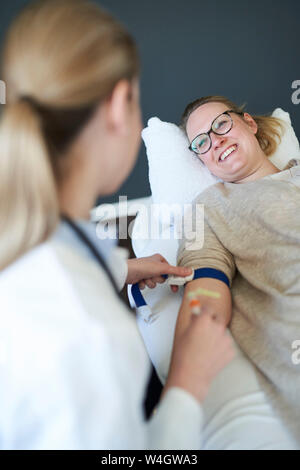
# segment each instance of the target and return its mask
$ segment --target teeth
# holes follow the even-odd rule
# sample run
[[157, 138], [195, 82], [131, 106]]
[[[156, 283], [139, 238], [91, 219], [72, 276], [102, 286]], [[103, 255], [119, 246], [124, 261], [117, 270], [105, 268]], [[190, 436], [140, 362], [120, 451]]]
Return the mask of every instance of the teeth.
[[222, 161], [236, 149], [236, 145], [233, 146], [228, 149], [221, 155], [220, 160]]

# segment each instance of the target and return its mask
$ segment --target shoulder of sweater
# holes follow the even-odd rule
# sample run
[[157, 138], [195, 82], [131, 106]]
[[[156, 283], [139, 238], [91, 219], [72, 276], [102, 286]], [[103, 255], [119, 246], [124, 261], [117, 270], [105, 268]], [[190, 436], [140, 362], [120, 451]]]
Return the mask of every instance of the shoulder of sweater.
[[[193, 201], [193, 204], [204, 204], [208, 205], [212, 203], [221, 202], [226, 200], [231, 197], [235, 197], [237, 193], [241, 192], [244, 194], [248, 193], [253, 193], [253, 187], [259, 186], [258, 187], [262, 186], [266, 189], [268, 187], [272, 187], [276, 182], [280, 181], [280, 178], [265, 177], [243, 184], [239, 184], [228, 182], [219, 182], [215, 184], [210, 186], [200, 193], [196, 197]], [[300, 164], [300, 160], [290, 160], [288, 165], [285, 170], [281, 170], [281, 174], [288, 169], [289, 169]]]
[[216, 203], [217, 201], [226, 200], [230, 195], [236, 188], [236, 187], [241, 185], [236, 185], [233, 183], [219, 182], [209, 187], [202, 192], [194, 199], [193, 204], [204, 204], [208, 205]]

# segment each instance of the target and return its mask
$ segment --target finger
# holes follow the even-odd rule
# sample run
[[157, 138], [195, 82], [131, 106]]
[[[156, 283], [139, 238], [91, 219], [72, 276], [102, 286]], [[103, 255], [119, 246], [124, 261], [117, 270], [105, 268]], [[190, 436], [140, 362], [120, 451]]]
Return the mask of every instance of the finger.
[[167, 274], [182, 277], [188, 276], [192, 274], [192, 269], [187, 267], [181, 267], [169, 265], [168, 264], [165, 268], [166, 272], [164, 273]]
[[152, 289], [156, 287], [156, 283], [151, 280], [152, 279], [148, 279], [146, 280], [145, 281], [145, 282], [148, 288]]
[[146, 286], [145, 282], [143, 281], [141, 281], [138, 283], [140, 290], [143, 290]]
[[178, 286], [174, 285], [171, 285], [171, 288], [172, 292], [176, 293], [178, 290]]
[[160, 283], [160, 284], [164, 283], [166, 279], [161, 276], [157, 276], [155, 277], [151, 277], [151, 280], [156, 283]]

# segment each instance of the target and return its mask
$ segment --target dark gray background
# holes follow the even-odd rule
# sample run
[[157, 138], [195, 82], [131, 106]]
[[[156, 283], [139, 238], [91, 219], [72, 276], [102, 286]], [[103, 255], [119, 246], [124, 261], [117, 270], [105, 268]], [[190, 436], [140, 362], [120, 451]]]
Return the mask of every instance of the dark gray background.
[[[239, 104], [248, 102], [247, 111], [254, 113], [269, 113], [276, 107], [281, 107], [289, 112], [298, 137], [300, 137], [300, 105], [294, 105], [291, 100], [293, 91], [291, 85], [294, 80], [300, 80], [300, 40], [299, 36], [300, 4], [299, 0], [212, 0], [208, 1], [196, 0], [104, 0], [99, 2], [109, 10], [127, 26], [137, 41], [142, 59], [141, 96], [144, 125], [151, 116], [157, 116], [163, 120], [178, 123], [182, 112], [187, 103], [201, 96], [212, 94], [220, 94], [228, 97]], [[136, 166], [132, 174], [117, 194], [104, 200], [109, 201], [118, 201], [118, 194], [127, 195], [129, 199], [149, 195], [148, 168], [144, 146], [142, 145]], [[9, 23], [20, 7], [29, 2], [22, 0], [12, 0], [1, 4], [0, 27], [1, 40]]]

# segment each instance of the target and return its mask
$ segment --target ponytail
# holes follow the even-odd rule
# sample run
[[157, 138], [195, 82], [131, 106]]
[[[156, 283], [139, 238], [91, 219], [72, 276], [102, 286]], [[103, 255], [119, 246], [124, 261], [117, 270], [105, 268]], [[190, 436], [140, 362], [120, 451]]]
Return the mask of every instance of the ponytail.
[[258, 141], [261, 148], [267, 157], [273, 155], [281, 141], [282, 136], [284, 132], [284, 122], [277, 118], [270, 116], [252, 116], [257, 125], [257, 130], [256, 137]]
[[107, 12], [94, 3], [86, 0], [45, 0], [31, 2], [24, 8], [10, 26], [4, 42], [1, 60], [1, 76], [6, 84], [7, 95], [0, 126], [0, 271], [30, 249], [49, 238], [59, 222], [59, 195], [71, 172], [72, 153], [68, 151], [73, 141], [90, 119], [96, 108], [110, 96], [117, 83], [122, 79], [131, 80], [138, 77], [140, 68], [138, 51], [134, 40], [124, 27]]
[[0, 243], [1, 247], [0, 254], [0, 270], [2, 270], [31, 248], [47, 239], [56, 228], [59, 214], [57, 193], [54, 175], [43, 134], [40, 119], [33, 107], [25, 100], [20, 100], [5, 106], [0, 123]]

